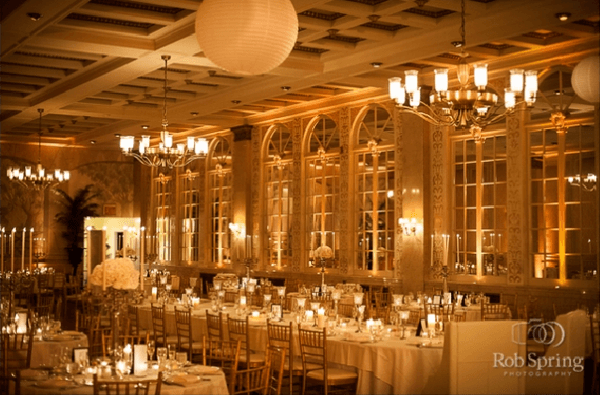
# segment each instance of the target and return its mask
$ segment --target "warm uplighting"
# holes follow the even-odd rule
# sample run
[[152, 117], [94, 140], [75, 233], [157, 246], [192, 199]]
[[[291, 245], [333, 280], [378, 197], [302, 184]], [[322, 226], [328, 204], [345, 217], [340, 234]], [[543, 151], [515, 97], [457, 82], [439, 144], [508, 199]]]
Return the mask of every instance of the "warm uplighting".
[[[462, 0], [461, 27], [462, 40], [453, 44], [461, 49], [461, 58], [457, 67], [457, 77], [461, 87], [457, 89], [448, 89], [448, 69], [443, 68], [434, 70], [435, 78], [435, 89], [430, 96], [430, 105], [421, 102], [421, 88], [418, 82], [418, 70], [405, 70], [405, 80], [403, 85], [400, 77], [389, 78], [389, 92], [390, 98], [394, 99], [401, 110], [414, 114], [435, 125], [452, 126], [459, 128], [468, 128], [474, 136], [478, 136], [484, 127], [501, 119], [512, 112], [519, 103], [524, 102], [531, 107], [536, 100], [537, 84], [537, 72], [532, 70], [528, 71], [517, 69], [510, 70], [510, 87], [505, 89], [504, 98], [504, 105], [506, 109], [503, 113], [495, 114], [499, 109], [497, 95], [487, 90], [488, 79], [487, 64], [475, 64], [473, 83], [470, 83], [470, 67], [466, 60], [468, 55], [465, 51], [466, 43], [465, 20], [465, 0]], [[420, 105], [425, 107], [430, 111], [424, 112], [419, 110]]]
[[568, 178], [568, 182], [572, 185], [581, 187], [585, 191], [590, 192], [596, 190], [597, 176], [591, 173], [589, 173], [582, 178], [579, 174]]
[[241, 238], [245, 237], [246, 233], [245, 229], [245, 225], [240, 223], [232, 223], [230, 222], [228, 226], [235, 238]]
[[187, 144], [179, 143], [173, 146], [173, 136], [167, 130], [168, 123], [167, 116], [167, 81], [168, 62], [170, 56], [165, 55], [161, 57], [165, 62], [164, 101], [163, 109], [162, 130], [160, 134], [161, 141], [158, 147], [150, 147], [150, 136], [144, 134], [139, 142], [138, 151], [134, 151], [134, 146], [135, 140], [134, 136], [120, 136], [120, 147], [124, 155], [133, 157], [143, 164], [152, 167], [183, 167], [197, 159], [204, 158], [208, 151], [208, 141], [203, 138], [195, 138], [190, 135], [187, 139]]
[[39, 190], [43, 190], [50, 186], [69, 180], [70, 176], [69, 171], [62, 171], [59, 169], [47, 172], [41, 163], [41, 147], [42, 125], [42, 115], [44, 111], [42, 108], [38, 109], [39, 117], [39, 124], [38, 161], [37, 166], [33, 172], [31, 166], [24, 166], [24, 170], [19, 167], [9, 167], [7, 170], [7, 175], [10, 180], [17, 182], [29, 189]]

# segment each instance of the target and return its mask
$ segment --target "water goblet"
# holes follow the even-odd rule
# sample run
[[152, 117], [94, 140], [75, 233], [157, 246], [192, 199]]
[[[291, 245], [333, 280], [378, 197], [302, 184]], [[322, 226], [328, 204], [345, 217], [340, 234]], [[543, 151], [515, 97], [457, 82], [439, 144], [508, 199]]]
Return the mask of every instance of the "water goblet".
[[150, 339], [147, 343], [147, 346], [148, 360], [151, 361], [154, 354], [155, 348], [155, 341], [151, 340]]
[[165, 347], [157, 347], [156, 350], [157, 362], [158, 360], [159, 367], [164, 365], [166, 363], [168, 354], [168, 349]]

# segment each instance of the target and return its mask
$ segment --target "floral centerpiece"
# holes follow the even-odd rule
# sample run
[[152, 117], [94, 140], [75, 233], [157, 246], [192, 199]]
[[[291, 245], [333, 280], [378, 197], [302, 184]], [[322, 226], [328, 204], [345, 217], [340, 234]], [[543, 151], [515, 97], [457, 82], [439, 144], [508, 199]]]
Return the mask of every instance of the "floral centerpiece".
[[107, 260], [95, 267], [90, 277], [90, 282], [92, 285], [109, 287], [120, 290], [127, 290], [136, 289], [139, 285], [139, 273], [135, 268], [133, 262], [127, 258], [119, 258], [115, 259]]
[[332, 258], [333, 256], [333, 252], [331, 248], [325, 245], [318, 247], [315, 252], [315, 256], [319, 258], [326, 259]]

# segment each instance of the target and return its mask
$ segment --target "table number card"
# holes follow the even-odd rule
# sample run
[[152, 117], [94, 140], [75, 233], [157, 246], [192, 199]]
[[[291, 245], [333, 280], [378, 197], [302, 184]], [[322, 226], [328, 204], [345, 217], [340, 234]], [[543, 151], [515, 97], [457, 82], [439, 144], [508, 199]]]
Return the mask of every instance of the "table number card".
[[435, 305], [439, 305], [441, 300], [439, 299], [441, 299], [440, 295], [434, 295], [433, 300], [433, 302], [431, 302]]
[[275, 317], [276, 317], [280, 320], [284, 319], [283, 318], [283, 314], [282, 305], [278, 304], [272, 304], [271, 307], [272, 316]]
[[73, 351], [73, 362], [76, 362], [83, 366], [85, 362], [89, 362], [88, 359], [88, 348], [74, 348]]
[[134, 367], [134, 374], [138, 374], [145, 373], [148, 369], [148, 362], [147, 345], [134, 345], [134, 353], [133, 357]]

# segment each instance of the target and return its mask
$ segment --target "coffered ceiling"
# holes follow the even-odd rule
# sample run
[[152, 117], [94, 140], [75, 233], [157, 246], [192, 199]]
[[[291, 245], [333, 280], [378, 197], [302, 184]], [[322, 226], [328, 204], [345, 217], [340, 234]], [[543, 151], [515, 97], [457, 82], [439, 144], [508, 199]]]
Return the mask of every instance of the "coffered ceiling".
[[[291, 0], [300, 18], [298, 40], [288, 59], [279, 67], [265, 75], [249, 77], [237, 76], [220, 69], [205, 57], [194, 35], [195, 13], [202, 0], [40, 0], [2, 2], [1, 16], [0, 103], [0, 141], [37, 142], [38, 127], [38, 108], [43, 108], [43, 139], [45, 143], [87, 146], [93, 141], [108, 148], [119, 148], [115, 134], [159, 134], [162, 116], [164, 65], [160, 55], [170, 55], [169, 69], [168, 111], [169, 129], [177, 140], [188, 135], [204, 135], [246, 123], [252, 124], [342, 102], [350, 98], [385, 95], [388, 77], [402, 76], [405, 69], [419, 68], [422, 82], [433, 85], [433, 68], [456, 66], [459, 52], [450, 42], [460, 40], [460, 0]], [[550, 99], [557, 85], [551, 82], [552, 66], [562, 66], [567, 71], [584, 58], [599, 53], [599, 0], [468, 0], [466, 25], [468, 61], [489, 63], [490, 79], [503, 79], [515, 65], [539, 70], [542, 90]], [[590, 111], [590, 105], [575, 97], [571, 111]], [[536, 111], [546, 111], [550, 105], [540, 98]], [[572, 15], [562, 23], [555, 15], [562, 11]]]

